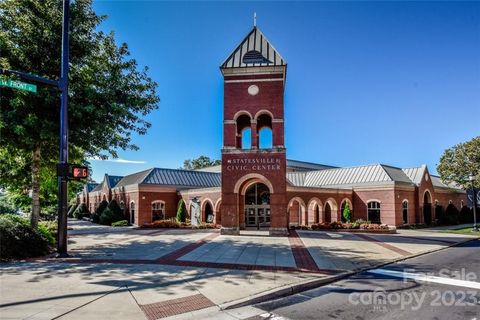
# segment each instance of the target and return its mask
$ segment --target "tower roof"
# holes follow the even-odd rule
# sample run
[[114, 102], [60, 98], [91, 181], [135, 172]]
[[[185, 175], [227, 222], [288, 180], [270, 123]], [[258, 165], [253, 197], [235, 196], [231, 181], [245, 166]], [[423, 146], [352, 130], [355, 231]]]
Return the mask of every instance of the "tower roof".
[[242, 41], [221, 65], [221, 69], [234, 68], [273, 66], [286, 66], [287, 62], [285, 60], [271, 44], [258, 27], [254, 26], [253, 28]]

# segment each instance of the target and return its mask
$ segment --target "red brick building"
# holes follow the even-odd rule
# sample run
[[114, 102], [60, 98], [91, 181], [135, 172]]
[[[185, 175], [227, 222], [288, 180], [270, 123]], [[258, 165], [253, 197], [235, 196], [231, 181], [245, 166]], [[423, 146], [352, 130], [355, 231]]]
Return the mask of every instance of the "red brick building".
[[284, 97], [287, 63], [258, 28], [254, 27], [228, 57], [220, 67], [224, 80], [224, 92], [222, 165], [195, 171], [155, 168], [122, 177], [105, 176], [103, 182], [96, 186], [87, 185], [77, 198], [77, 202], [85, 202], [92, 212], [102, 200], [117, 199], [130, 222], [137, 225], [175, 216], [179, 199], [183, 199], [189, 212], [193, 201], [199, 203], [202, 221], [222, 224], [222, 233], [235, 234], [246, 228], [260, 228], [269, 230], [271, 234], [286, 234], [289, 226], [341, 220], [343, 208], [348, 204], [354, 219], [363, 219], [378, 223], [398, 226], [403, 224], [432, 223], [440, 212], [450, 205], [460, 209], [467, 201], [465, 191], [443, 184], [437, 176], [430, 175], [426, 166], [405, 169], [379, 164], [342, 168], [291, 160], [287, 160], [284, 139]]

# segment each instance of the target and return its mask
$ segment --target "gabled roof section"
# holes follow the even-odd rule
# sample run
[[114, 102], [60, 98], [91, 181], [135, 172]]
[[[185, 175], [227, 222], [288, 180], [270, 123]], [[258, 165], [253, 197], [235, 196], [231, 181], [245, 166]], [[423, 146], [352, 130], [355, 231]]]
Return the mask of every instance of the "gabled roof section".
[[359, 166], [358, 167], [342, 168], [309, 172], [305, 180], [305, 186], [324, 186], [353, 185], [365, 184], [391, 182], [393, 181], [386, 171], [383, 168], [379, 163], [375, 165]]
[[150, 169], [131, 174], [124, 177], [117, 183], [115, 187], [120, 187], [130, 185], [138, 184], [142, 183], [147, 176], [153, 169], [153, 168]]
[[153, 168], [149, 174], [145, 178], [142, 182], [144, 184], [154, 184], [159, 185], [174, 186], [180, 189], [185, 188], [196, 188], [217, 187], [221, 186], [221, 173], [211, 172], [199, 171], [175, 169]]
[[293, 186], [308, 187], [326, 187], [330, 188], [337, 187], [343, 188], [348, 187], [389, 184], [397, 182], [412, 184], [412, 183], [405, 173], [399, 168], [389, 166], [380, 164], [375, 164], [371, 165], [344, 168], [334, 168], [319, 170], [304, 172], [291, 172], [287, 173], [287, 179]]
[[110, 189], [115, 187], [119, 181], [124, 177], [122, 176], [114, 176], [106, 175], [107, 182]]
[[271, 44], [261, 31], [256, 27], [254, 27], [236, 48], [220, 66], [221, 69], [234, 68], [268, 66], [286, 66], [287, 62], [283, 58]]
[[403, 169], [403, 172], [408, 176], [411, 181], [417, 185], [419, 185], [420, 184], [423, 177], [426, 169], [426, 165], [421, 165], [423, 166], [411, 168], [407, 168]]
[[287, 179], [290, 184], [294, 186], [304, 186], [305, 180], [307, 173], [308, 172], [287, 172]]
[[97, 183], [87, 183], [85, 186], [87, 194], [88, 193], [95, 189], [99, 184]]

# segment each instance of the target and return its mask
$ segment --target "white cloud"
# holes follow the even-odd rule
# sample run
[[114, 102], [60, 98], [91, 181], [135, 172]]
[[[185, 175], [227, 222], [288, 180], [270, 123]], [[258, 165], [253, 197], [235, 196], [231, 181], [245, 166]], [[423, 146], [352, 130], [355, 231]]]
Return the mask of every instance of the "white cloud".
[[87, 160], [100, 161], [114, 162], [118, 163], [131, 164], [145, 164], [146, 162], [147, 161], [139, 160], [128, 160], [119, 158], [115, 159], [106, 159], [104, 160], [97, 157], [92, 157], [87, 159]]

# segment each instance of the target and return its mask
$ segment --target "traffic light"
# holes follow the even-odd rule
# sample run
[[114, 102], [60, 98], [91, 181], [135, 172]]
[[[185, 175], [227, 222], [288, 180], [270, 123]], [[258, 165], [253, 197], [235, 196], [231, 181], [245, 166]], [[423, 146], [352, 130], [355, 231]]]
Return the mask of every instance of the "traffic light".
[[71, 167], [71, 171], [70, 178], [75, 179], [86, 179], [88, 176], [88, 167], [84, 166], [72, 165]]

